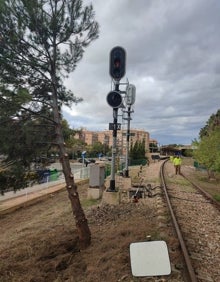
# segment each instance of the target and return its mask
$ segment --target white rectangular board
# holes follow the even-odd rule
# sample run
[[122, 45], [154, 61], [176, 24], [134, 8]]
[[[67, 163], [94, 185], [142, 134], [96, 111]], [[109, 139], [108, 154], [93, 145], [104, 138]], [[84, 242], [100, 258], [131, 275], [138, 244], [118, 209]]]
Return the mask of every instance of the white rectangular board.
[[147, 242], [138, 242], [130, 244], [130, 254], [132, 274], [134, 276], [151, 276], [168, 275], [171, 273], [171, 269], [167, 245], [165, 241], [151, 241]]

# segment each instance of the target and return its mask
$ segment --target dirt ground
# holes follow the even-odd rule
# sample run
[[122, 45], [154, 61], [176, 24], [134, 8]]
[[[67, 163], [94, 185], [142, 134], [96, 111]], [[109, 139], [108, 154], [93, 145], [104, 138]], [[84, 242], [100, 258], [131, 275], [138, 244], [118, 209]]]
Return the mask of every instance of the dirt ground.
[[[144, 241], [150, 235], [153, 240], [165, 240], [170, 245], [177, 244], [173, 241], [173, 236], [165, 230], [161, 229], [161, 224], [158, 224], [158, 206], [156, 203], [156, 198], [148, 198], [135, 203], [131, 200], [126, 203], [114, 206], [106, 205], [101, 205], [100, 201], [96, 200], [88, 200], [87, 195], [88, 183], [78, 186], [81, 202], [87, 217], [92, 236], [92, 242], [90, 247], [85, 250], [79, 250], [75, 224], [66, 190], [52, 195], [48, 198], [34, 205], [17, 210], [17, 211], [0, 217], [0, 232], [1, 236], [0, 245], [0, 282], [46, 282], [54, 281], [59, 282], [64, 281], [73, 282], [110, 282], [123, 281], [127, 282], [144, 281], [178, 281], [178, 273], [173, 272], [172, 277], [140, 278], [133, 276], [131, 270], [129, 249], [130, 243]], [[149, 165], [156, 171], [154, 176], [150, 170], [150, 174], [146, 175], [145, 180], [155, 185], [159, 182], [159, 164]], [[168, 225], [169, 217], [162, 227]], [[151, 169], [146, 167], [146, 171]]]
[[[130, 243], [135, 242], [144, 241], [149, 234], [154, 239], [160, 239], [160, 235], [155, 218], [154, 198], [135, 203], [131, 200], [121, 205], [112, 206], [108, 205], [101, 205], [100, 201], [96, 200], [88, 200], [87, 195], [88, 183], [82, 185], [78, 186], [81, 202], [87, 217], [92, 236], [92, 243], [90, 247], [85, 250], [79, 250], [74, 219], [72, 215], [71, 206], [67, 194], [65, 190], [55, 194], [49, 198], [29, 207], [23, 208], [7, 215], [1, 216], [0, 221], [1, 234], [0, 247], [0, 282], [17, 281], [15, 282], [23, 281], [37, 282], [46, 281], [92, 281], [90, 282], [99, 281], [140, 281], [132, 276], [130, 262], [129, 249]], [[158, 174], [156, 177], [150, 181], [158, 181]]]

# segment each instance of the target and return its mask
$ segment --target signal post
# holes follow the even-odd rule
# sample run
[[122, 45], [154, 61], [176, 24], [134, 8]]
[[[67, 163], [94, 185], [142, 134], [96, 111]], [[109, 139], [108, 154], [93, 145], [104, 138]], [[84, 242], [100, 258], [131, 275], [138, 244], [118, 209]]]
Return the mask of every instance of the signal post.
[[125, 177], [129, 177], [128, 163], [129, 155], [129, 149], [130, 131], [130, 125], [131, 115], [130, 115], [133, 111], [131, 110], [131, 106], [134, 104], [135, 100], [136, 93], [136, 89], [134, 85], [131, 84], [127, 86], [126, 93], [126, 99], [125, 99], [127, 106], [127, 118], [123, 118], [126, 119], [127, 119], [127, 125], [126, 142], [126, 151], [125, 168]]
[[120, 93], [119, 86], [119, 82], [124, 75], [125, 75], [126, 65], [126, 53], [123, 47], [117, 46], [112, 49], [110, 53], [110, 70], [109, 68], [110, 75], [113, 79], [114, 81], [115, 87], [114, 91], [109, 92], [107, 96], [107, 102], [113, 109], [113, 123], [109, 123], [109, 129], [114, 131], [113, 132], [113, 139], [112, 152], [111, 173], [110, 186], [108, 190], [106, 191], [111, 192], [116, 192], [115, 187], [115, 164], [116, 152], [117, 134], [117, 130], [120, 129], [121, 124], [118, 124], [118, 108], [119, 108], [123, 105], [122, 101], [122, 97]]

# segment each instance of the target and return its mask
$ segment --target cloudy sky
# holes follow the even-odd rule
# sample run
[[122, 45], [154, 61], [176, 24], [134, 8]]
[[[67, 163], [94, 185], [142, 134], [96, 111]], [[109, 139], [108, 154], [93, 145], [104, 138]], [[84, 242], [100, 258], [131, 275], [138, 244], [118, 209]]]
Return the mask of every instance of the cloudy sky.
[[[96, 18], [100, 26], [100, 36], [86, 50], [82, 60], [66, 82], [66, 86], [73, 91], [76, 96], [81, 97], [85, 100], [77, 106], [73, 105], [71, 109], [64, 108], [63, 114], [72, 129], [83, 127], [89, 130], [103, 130], [108, 129], [109, 123], [113, 122], [112, 109], [106, 102], [106, 97], [112, 88], [112, 80], [109, 74], [109, 55], [112, 48], [116, 46], [122, 46], [127, 52], [126, 74], [120, 82], [124, 83], [128, 81], [136, 86], [136, 99], [133, 109], [131, 124], [131, 128], [144, 129], [150, 133], [150, 138], [154, 138], [162, 145], [175, 143], [180, 144], [190, 144], [194, 138], [198, 138], [200, 129], [205, 125], [211, 114], [216, 113], [220, 106], [220, 97], [219, 93], [220, 83], [220, 0], [214, 0], [122, 0], [92, 0]], [[125, 85], [121, 85], [119, 90], [125, 90]]]

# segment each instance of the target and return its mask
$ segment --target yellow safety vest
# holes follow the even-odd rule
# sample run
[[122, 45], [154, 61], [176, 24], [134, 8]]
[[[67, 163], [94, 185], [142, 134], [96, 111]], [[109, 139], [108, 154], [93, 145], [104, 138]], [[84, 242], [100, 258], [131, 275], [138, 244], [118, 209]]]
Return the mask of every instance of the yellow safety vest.
[[181, 165], [182, 161], [180, 157], [178, 159], [176, 156], [176, 159], [175, 157], [173, 161], [174, 165]]

